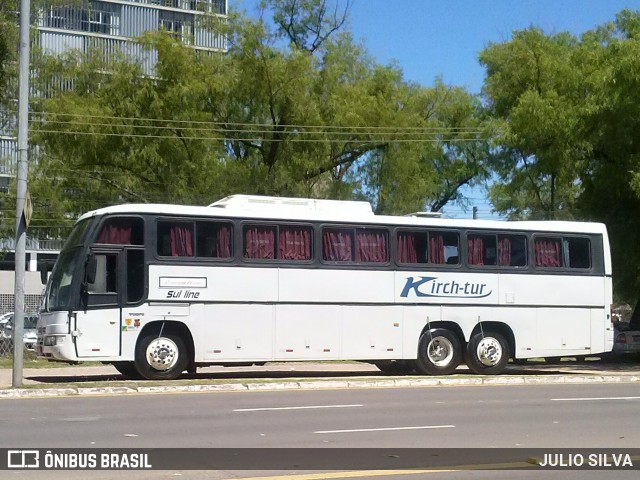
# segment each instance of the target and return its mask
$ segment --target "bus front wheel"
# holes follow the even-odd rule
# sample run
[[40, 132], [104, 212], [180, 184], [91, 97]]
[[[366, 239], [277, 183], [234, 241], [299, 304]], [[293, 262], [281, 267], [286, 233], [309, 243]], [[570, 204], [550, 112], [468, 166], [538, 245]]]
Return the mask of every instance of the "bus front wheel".
[[507, 365], [510, 356], [508, 344], [504, 337], [500, 334], [492, 332], [475, 334], [468, 343], [467, 354], [467, 364], [470, 370], [477, 374], [498, 374], [502, 373]]
[[440, 328], [425, 331], [421, 336], [419, 341], [416, 365], [417, 370], [424, 374], [433, 375], [447, 375], [453, 372], [457, 368], [461, 361], [461, 344], [456, 334], [449, 330]]
[[180, 336], [172, 334], [163, 334], [159, 337], [158, 333], [150, 332], [138, 344], [136, 348], [135, 363], [137, 370], [143, 378], [150, 380], [160, 380], [165, 379], [169, 380], [178, 378], [188, 365], [188, 360], [187, 349], [184, 342]]

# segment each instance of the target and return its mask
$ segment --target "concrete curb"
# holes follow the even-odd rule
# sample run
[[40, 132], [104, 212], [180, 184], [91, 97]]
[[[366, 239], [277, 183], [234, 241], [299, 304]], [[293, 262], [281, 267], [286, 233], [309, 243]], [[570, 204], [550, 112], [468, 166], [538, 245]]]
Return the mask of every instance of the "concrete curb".
[[443, 387], [472, 386], [538, 385], [551, 384], [636, 383], [640, 382], [640, 375], [541, 375], [539, 376], [511, 376], [458, 378], [440, 377], [411, 378], [411, 377], [341, 380], [332, 379], [313, 381], [309, 380], [256, 383], [230, 383], [220, 384], [143, 386], [129, 387], [81, 387], [18, 389], [0, 389], [0, 399], [9, 399], [35, 397], [45, 398], [56, 397], [104, 395], [120, 395], [172, 393], [220, 392], [302, 390], [307, 389], [348, 389], [371, 388]]

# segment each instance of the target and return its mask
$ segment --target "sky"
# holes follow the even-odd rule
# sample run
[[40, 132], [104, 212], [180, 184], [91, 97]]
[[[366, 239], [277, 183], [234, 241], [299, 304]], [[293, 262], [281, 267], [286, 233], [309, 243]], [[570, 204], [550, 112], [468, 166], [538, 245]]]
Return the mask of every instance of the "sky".
[[[615, 14], [626, 8], [640, 11], [640, 0], [352, 0], [348, 26], [356, 41], [362, 42], [369, 54], [380, 64], [387, 65], [393, 63], [402, 68], [405, 80], [431, 87], [438, 76], [447, 84], [464, 87], [471, 93], [480, 93], [484, 78], [484, 71], [478, 60], [479, 53], [491, 43], [508, 42], [513, 31], [535, 26], [550, 34], [568, 31], [576, 36], [615, 19]], [[482, 190], [476, 189], [465, 193], [478, 208], [480, 218], [492, 218], [489, 205]], [[246, 11], [250, 16], [256, 15], [258, 0], [228, 0], [230, 7]], [[471, 208], [466, 212], [458, 208], [445, 207], [446, 216], [471, 217]]]

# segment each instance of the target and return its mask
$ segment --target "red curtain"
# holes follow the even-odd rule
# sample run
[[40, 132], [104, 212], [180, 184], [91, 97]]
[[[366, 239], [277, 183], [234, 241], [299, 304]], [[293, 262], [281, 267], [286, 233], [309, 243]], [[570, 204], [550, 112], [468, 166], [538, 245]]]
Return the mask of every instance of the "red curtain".
[[310, 229], [303, 227], [297, 227], [281, 227], [279, 234], [279, 258], [287, 260], [307, 260], [311, 259], [311, 234]]
[[505, 237], [498, 236], [498, 266], [511, 266], [511, 238], [504, 236]]
[[257, 226], [255, 227], [250, 227], [245, 229], [245, 250], [244, 257], [246, 258], [263, 259], [275, 259], [275, 235], [273, 227], [263, 227]]
[[101, 231], [96, 243], [107, 244], [113, 244], [122, 245], [131, 244], [132, 225], [130, 220], [124, 219], [117, 219], [113, 220], [110, 220], [105, 223]]
[[193, 224], [175, 224], [170, 227], [171, 256], [185, 256], [190, 257], [194, 255], [193, 242]]
[[217, 231], [216, 238], [216, 257], [221, 258], [227, 258], [231, 257], [231, 250], [230, 246], [231, 242], [231, 231], [230, 227], [226, 226], [220, 226]]
[[327, 229], [323, 231], [323, 259], [330, 261], [352, 261], [353, 257], [352, 252], [352, 239], [350, 230], [331, 230]]
[[482, 237], [478, 236], [468, 236], [468, 265], [484, 265], [483, 254], [483, 241]]
[[397, 250], [398, 248], [398, 263], [418, 263], [417, 259], [416, 240], [416, 234], [406, 232], [402, 232], [398, 234], [397, 242], [398, 240]]
[[443, 235], [435, 233], [430, 233], [429, 238], [429, 257], [428, 262], [434, 264], [445, 264], [444, 247], [444, 239]]
[[534, 246], [536, 266], [547, 267], [562, 267], [562, 252], [560, 239], [544, 238], [540, 238], [535, 240]]
[[369, 230], [365, 230], [363, 231], [356, 231], [356, 253], [355, 258], [356, 262], [381, 263], [388, 262], [387, 236], [385, 232]]

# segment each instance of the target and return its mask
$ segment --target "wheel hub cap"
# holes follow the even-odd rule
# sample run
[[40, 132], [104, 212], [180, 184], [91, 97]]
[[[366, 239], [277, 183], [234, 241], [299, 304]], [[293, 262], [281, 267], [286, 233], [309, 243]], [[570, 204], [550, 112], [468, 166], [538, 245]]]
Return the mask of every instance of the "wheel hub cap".
[[436, 337], [431, 339], [427, 347], [427, 353], [428, 357], [433, 364], [437, 366], [444, 366], [450, 363], [453, 356], [453, 345], [447, 338], [441, 337]]
[[148, 364], [154, 369], [163, 371], [169, 369], [175, 365], [178, 359], [178, 349], [175, 343], [171, 339], [162, 337], [154, 340], [148, 346], [146, 351]]
[[486, 366], [493, 366], [499, 363], [502, 357], [503, 353], [501, 345], [496, 339], [489, 337], [480, 340], [477, 349], [477, 356], [479, 361]]

